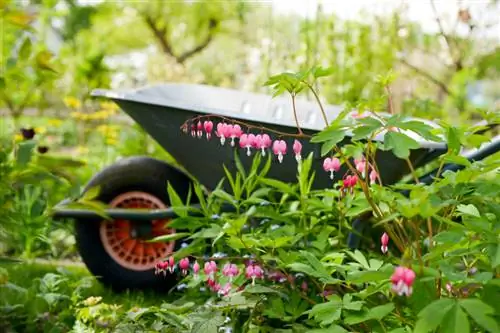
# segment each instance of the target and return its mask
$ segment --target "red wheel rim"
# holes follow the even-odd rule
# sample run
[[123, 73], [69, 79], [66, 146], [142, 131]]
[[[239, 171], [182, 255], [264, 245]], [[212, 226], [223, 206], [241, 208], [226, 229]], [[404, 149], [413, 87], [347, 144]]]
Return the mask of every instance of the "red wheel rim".
[[[104, 221], [100, 226], [100, 237], [106, 252], [112, 257], [115, 262], [128, 269], [138, 271], [143, 271], [154, 269], [156, 262], [166, 257], [173, 252], [175, 243], [174, 241], [167, 243], [148, 243], [146, 240], [133, 237], [133, 224], [128, 220], [119, 219], [111, 221]], [[160, 200], [151, 194], [135, 191], [122, 194], [111, 201], [110, 207], [115, 208], [154, 209], [165, 209], [168, 207]], [[165, 227], [169, 220], [152, 220], [152, 237], [175, 233], [175, 230], [169, 229]]]

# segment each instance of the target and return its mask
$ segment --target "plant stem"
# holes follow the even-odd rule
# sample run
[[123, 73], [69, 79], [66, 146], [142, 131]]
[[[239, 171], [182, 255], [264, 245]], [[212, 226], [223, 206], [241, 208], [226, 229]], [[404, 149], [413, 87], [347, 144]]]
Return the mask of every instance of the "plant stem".
[[292, 99], [292, 103], [294, 119], [296, 124], [296, 126], [298, 130], [298, 134], [303, 134], [303, 133], [300, 126], [297, 114], [296, 105], [296, 97], [295, 93], [292, 93], [291, 95]]
[[411, 174], [414, 179], [417, 185], [418, 184], [420, 183], [415, 171], [415, 170], [409, 158], [405, 158], [405, 160], [411, 172]]
[[192, 118], [181, 125], [181, 130], [188, 128], [188, 122], [194, 122], [200, 120], [213, 118], [217, 118], [233, 123], [241, 125], [246, 127], [250, 130], [251, 129], [256, 129], [262, 131], [266, 131], [270, 133], [274, 133], [280, 137], [284, 136], [288, 137], [297, 138], [310, 138], [313, 136], [302, 133], [304, 132], [296, 134], [278, 131], [262, 126], [257, 126], [253, 125], [240, 121], [230, 118], [218, 115], [203, 115]]
[[312, 85], [311, 85], [307, 82], [303, 81], [306, 86], [310, 89], [314, 96], [318, 104], [324, 121], [326, 126], [330, 125], [329, 124], [326, 114], [326, 113], [319, 97], [319, 96]]

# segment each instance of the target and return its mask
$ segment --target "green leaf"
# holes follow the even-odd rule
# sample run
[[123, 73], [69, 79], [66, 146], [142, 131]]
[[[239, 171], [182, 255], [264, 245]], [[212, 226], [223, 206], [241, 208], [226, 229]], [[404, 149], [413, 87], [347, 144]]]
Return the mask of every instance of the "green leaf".
[[470, 324], [468, 319], [465, 313], [459, 305], [455, 303], [454, 307], [446, 313], [441, 323], [441, 332], [446, 333], [470, 333]]
[[468, 204], [470, 205], [458, 205], [456, 210], [464, 215], [468, 215], [476, 217], [480, 217], [480, 215], [479, 210], [472, 204]]
[[470, 299], [462, 299], [458, 301], [460, 305], [469, 315], [477, 324], [489, 332], [494, 333], [500, 332], [499, 324], [490, 316], [494, 314], [494, 309], [482, 301], [478, 299]]
[[169, 234], [156, 237], [150, 240], [147, 241], [149, 242], [169, 242], [184, 238], [190, 236], [190, 233], [172, 233], [174, 234]]
[[421, 121], [411, 120], [410, 121], [400, 122], [396, 122], [398, 123], [394, 125], [404, 130], [408, 130], [412, 131], [417, 134], [423, 138], [427, 140], [441, 142], [442, 140], [441, 138], [433, 134], [432, 132], [434, 128], [427, 124]]
[[415, 327], [414, 333], [426, 333], [434, 330], [440, 325], [443, 320], [444, 316], [457, 304], [453, 299], [445, 298], [435, 301], [425, 307], [418, 315], [418, 320]]
[[312, 72], [314, 77], [317, 78], [324, 77], [332, 75], [335, 71], [334, 67], [329, 67], [325, 68], [325, 67], [318, 66], [314, 68], [313, 68]]
[[51, 63], [50, 63], [52, 59], [52, 55], [50, 52], [46, 51], [40, 51], [36, 56], [36, 62], [39, 68], [45, 70], [57, 73], [57, 71], [52, 67]]
[[169, 198], [170, 203], [175, 213], [180, 217], [187, 217], [188, 213], [182, 200], [175, 190], [172, 186], [170, 182], [168, 180], [167, 186], [167, 190]]
[[368, 316], [373, 319], [380, 320], [391, 313], [395, 308], [394, 304], [393, 303], [390, 303], [382, 305], [369, 309]]
[[384, 145], [387, 150], [392, 150], [394, 154], [398, 157], [402, 159], [408, 158], [410, 154], [410, 150], [421, 148], [418, 142], [405, 134], [392, 131], [390, 131], [385, 134], [384, 139]]
[[332, 142], [336, 144], [340, 142], [345, 138], [346, 134], [344, 130], [336, 127], [332, 127], [334, 128], [327, 128], [327, 129], [316, 134], [311, 138], [310, 142], [315, 143], [327, 142]]
[[5, 89], [6, 86], [5, 79], [3, 76], [0, 76], [0, 89]]
[[448, 147], [448, 149], [452, 152], [456, 154], [459, 154], [461, 146], [461, 141], [460, 139], [461, 135], [458, 129], [454, 127], [448, 127], [447, 130], [446, 135]]
[[347, 333], [349, 332], [340, 326], [336, 325], [332, 325], [327, 328], [321, 329], [317, 329], [307, 330], [308, 333]]
[[27, 164], [31, 161], [33, 155], [33, 151], [36, 145], [36, 142], [32, 140], [28, 140], [30, 141], [25, 141], [20, 143], [18, 147], [16, 159], [17, 164], [21, 166], [25, 166]]
[[333, 148], [337, 145], [338, 142], [334, 140], [330, 140], [322, 144], [321, 149], [321, 155], [322, 157], [326, 155], [331, 153]]
[[309, 311], [309, 318], [314, 318], [314, 320], [318, 322], [321, 326], [325, 326], [330, 325], [336, 321], [340, 319], [342, 311], [342, 302], [339, 297], [335, 295], [331, 299], [330, 301], [325, 303], [317, 304]]
[[260, 294], [265, 293], [278, 293], [278, 291], [269, 287], [268, 287], [261, 285], [257, 285], [259, 284], [252, 286], [248, 286], [244, 289], [244, 293]]
[[97, 186], [94, 186], [85, 191], [83, 195], [80, 200], [87, 201], [92, 201], [98, 198], [99, 194], [100, 194], [101, 188], [98, 184]]
[[19, 50], [19, 58], [23, 60], [25, 60], [29, 58], [31, 54], [32, 47], [32, 43], [30, 38], [28, 37], [26, 37], [21, 46]]
[[261, 178], [260, 181], [263, 184], [277, 189], [282, 192], [287, 193], [293, 194], [294, 192], [292, 187], [286, 183], [275, 179], [265, 178]]

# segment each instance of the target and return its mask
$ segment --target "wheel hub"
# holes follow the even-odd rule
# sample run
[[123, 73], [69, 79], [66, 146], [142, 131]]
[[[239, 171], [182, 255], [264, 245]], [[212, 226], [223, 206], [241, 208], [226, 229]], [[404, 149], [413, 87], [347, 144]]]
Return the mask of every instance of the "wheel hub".
[[[121, 219], [101, 222], [100, 231], [101, 240], [107, 253], [119, 264], [124, 267], [132, 270], [143, 271], [153, 269], [157, 261], [163, 259], [173, 252], [175, 242], [163, 243], [148, 243], [147, 240], [162, 235], [175, 233], [175, 230], [167, 229], [166, 226], [169, 220], [154, 220], [150, 222], [140, 222]], [[124, 193], [118, 196], [110, 202], [110, 207], [115, 208], [148, 209], [167, 209], [166, 205], [153, 195], [143, 192], [136, 191]]]

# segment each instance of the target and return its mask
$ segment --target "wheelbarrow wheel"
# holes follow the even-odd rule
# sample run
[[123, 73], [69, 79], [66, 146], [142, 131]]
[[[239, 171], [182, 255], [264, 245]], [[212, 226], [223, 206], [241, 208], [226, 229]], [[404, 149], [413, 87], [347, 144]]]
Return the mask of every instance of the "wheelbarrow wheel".
[[[147, 239], [169, 233], [175, 233], [175, 230], [168, 229], [168, 220], [155, 220], [150, 222], [119, 220], [108, 221], [81, 219], [75, 221], [75, 228], [77, 247], [84, 262], [93, 275], [97, 276], [100, 281], [116, 290], [135, 289], [170, 289], [177, 281], [175, 275], [154, 275], [154, 267], [156, 262], [165, 258], [172, 252], [181, 247], [183, 241], [179, 240], [167, 243], [147, 243]], [[148, 157], [133, 157], [121, 161], [103, 170], [90, 181], [85, 190], [99, 186], [99, 194], [96, 199], [105, 203], [114, 208], [157, 209], [163, 209], [168, 207], [169, 201], [166, 182], [170, 182], [173, 187], [182, 198], [186, 197], [189, 189], [190, 179], [179, 171], [165, 163]]]

